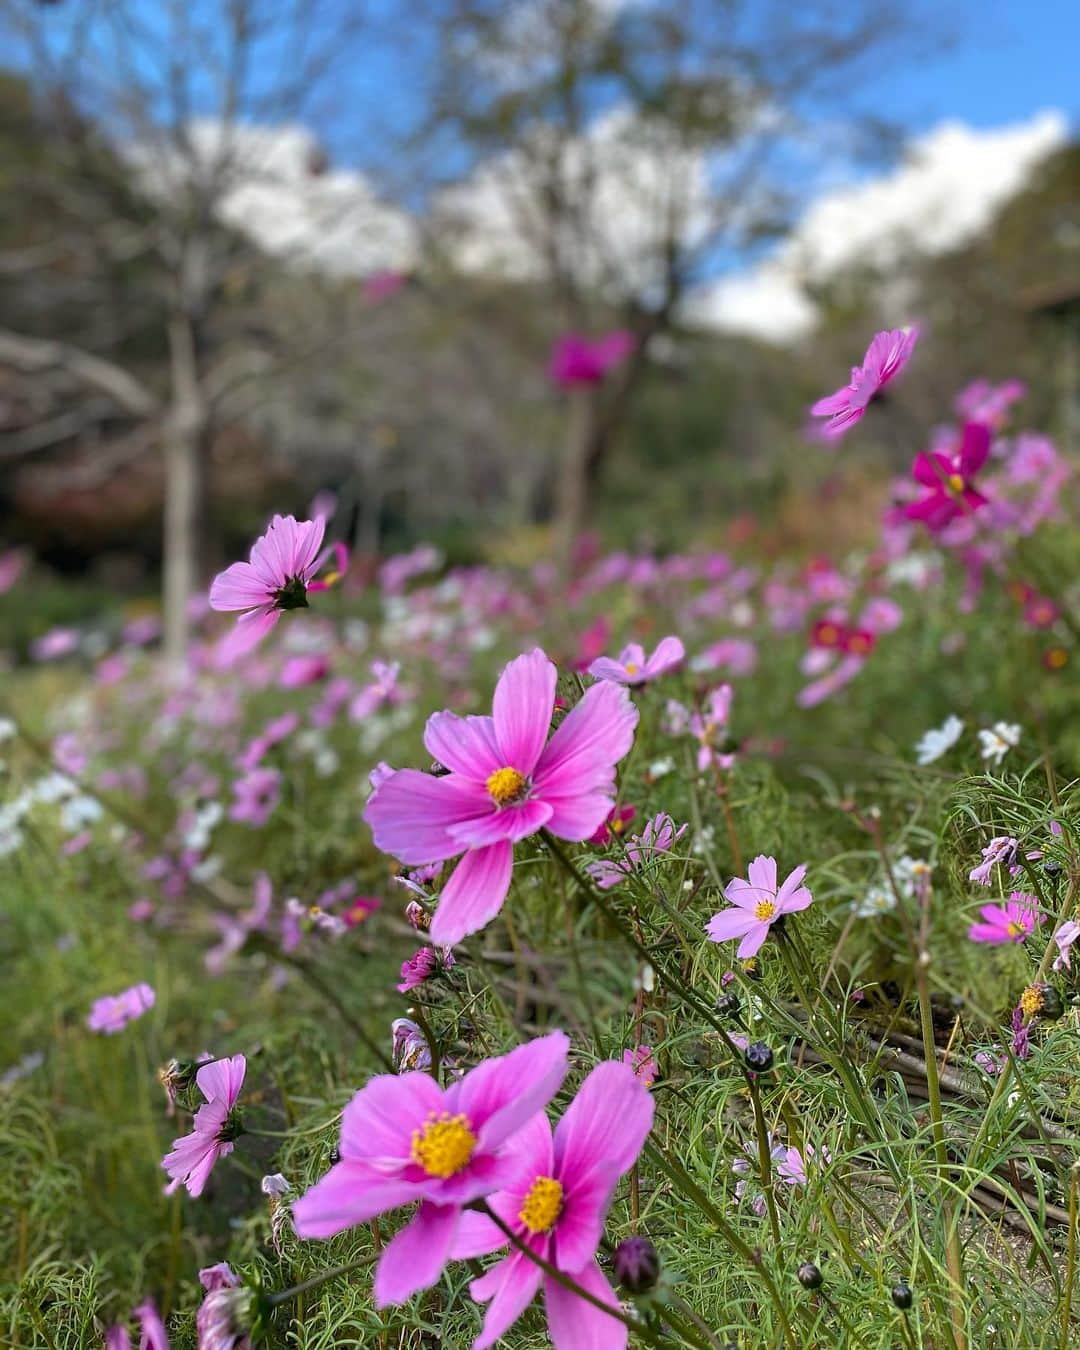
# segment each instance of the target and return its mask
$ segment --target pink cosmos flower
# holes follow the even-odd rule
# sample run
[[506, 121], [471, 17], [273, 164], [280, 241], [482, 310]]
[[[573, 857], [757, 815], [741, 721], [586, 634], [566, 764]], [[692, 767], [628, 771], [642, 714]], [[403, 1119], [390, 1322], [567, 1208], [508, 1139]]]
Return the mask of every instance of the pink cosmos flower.
[[562, 388], [600, 384], [607, 374], [629, 356], [634, 346], [634, 335], [627, 330], [615, 330], [593, 341], [578, 333], [568, 333], [557, 339], [552, 350], [549, 371], [551, 380]]
[[387, 269], [382, 269], [371, 273], [363, 279], [362, 288], [364, 298], [370, 302], [380, 302], [390, 298], [401, 290], [407, 285], [409, 278], [408, 273]]
[[702, 774], [713, 764], [724, 770], [731, 768], [736, 760], [734, 754], [717, 748], [717, 741], [723, 742], [725, 729], [729, 721], [733, 692], [731, 685], [725, 684], [711, 690], [705, 699], [702, 711], [693, 713], [689, 719], [689, 730], [698, 739], [697, 768]]
[[89, 1030], [106, 1034], [116, 1034], [155, 1005], [155, 992], [147, 983], [140, 983], [114, 996], [105, 996], [94, 1001], [85, 1023]]
[[217, 1160], [233, 1151], [234, 1141], [241, 1129], [234, 1108], [246, 1075], [245, 1055], [238, 1054], [229, 1059], [223, 1059], [204, 1064], [196, 1073], [196, 1082], [206, 1101], [194, 1116], [192, 1133], [174, 1140], [173, 1149], [161, 1162], [171, 1179], [167, 1194], [183, 1184], [194, 1199], [200, 1196]]
[[646, 683], [673, 669], [682, 662], [685, 656], [684, 645], [678, 637], [670, 636], [663, 638], [650, 656], [646, 657], [644, 650], [639, 644], [631, 643], [623, 649], [617, 660], [605, 657], [594, 660], [588, 668], [588, 673], [598, 680], [606, 680], [625, 685], [636, 686]]
[[254, 828], [260, 828], [265, 825], [276, 808], [280, 799], [282, 775], [277, 769], [258, 767], [234, 782], [233, 789], [235, 800], [229, 811], [229, 818], [235, 822], [248, 824]]
[[601, 656], [611, 634], [611, 620], [605, 615], [601, 615], [581, 634], [577, 641], [577, 651], [569, 667], [578, 672], [585, 672], [593, 661]]
[[940, 531], [957, 519], [970, 515], [987, 504], [988, 498], [973, 486], [973, 477], [986, 463], [990, 448], [990, 430], [984, 423], [970, 422], [964, 426], [959, 450], [950, 454], [937, 450], [917, 455], [912, 466], [912, 478], [927, 491], [924, 496], [901, 509], [905, 519], [920, 521], [932, 532]]
[[[152, 1300], [148, 1299], [133, 1310], [133, 1316], [138, 1320], [140, 1328], [139, 1350], [170, 1350], [169, 1341], [163, 1322]], [[105, 1350], [131, 1350], [131, 1340], [127, 1326], [119, 1323], [107, 1329], [104, 1339]]]
[[17, 583], [26, 565], [27, 557], [25, 553], [18, 549], [10, 549], [0, 555], [0, 595], [6, 593]]
[[318, 568], [325, 527], [323, 518], [299, 522], [292, 516], [275, 515], [265, 533], [253, 545], [248, 562], [234, 563], [214, 579], [209, 592], [210, 607], [219, 611], [242, 611], [235, 634], [230, 637], [227, 651], [230, 656], [239, 655], [253, 647], [274, 627], [284, 610], [306, 607], [308, 586]]
[[1054, 971], [1071, 970], [1071, 948], [1080, 936], [1080, 923], [1075, 920], [1068, 920], [1063, 922], [1053, 935], [1053, 939], [1058, 949], [1058, 955], [1054, 958], [1053, 967]]
[[957, 397], [954, 405], [957, 411], [965, 420], [983, 422], [995, 428], [1000, 427], [1006, 419], [1011, 404], [1023, 398], [1027, 391], [1024, 383], [1015, 379], [1010, 379], [995, 387], [984, 379], [977, 379], [965, 387]]
[[[490, 1208], [535, 1252], [605, 1304], [617, 1310], [620, 1303], [595, 1258], [617, 1181], [635, 1163], [651, 1127], [654, 1107], [651, 1096], [626, 1064], [608, 1060], [591, 1071], [553, 1133], [545, 1114], [537, 1114], [515, 1138], [513, 1170], [501, 1190], [489, 1197]], [[550, 1339], [556, 1350], [582, 1350], [586, 1347], [625, 1350], [627, 1327], [550, 1278], [516, 1247], [469, 1286], [473, 1299], [490, 1303], [480, 1336], [473, 1342], [473, 1350], [486, 1350], [508, 1331], [543, 1285]], [[450, 1254], [456, 1259], [471, 1259], [497, 1251], [508, 1245], [503, 1231], [486, 1215], [470, 1212], [464, 1216]]]
[[759, 855], [749, 864], [748, 879], [734, 878], [723, 892], [734, 907], [717, 913], [706, 926], [707, 935], [714, 943], [742, 938], [737, 954], [740, 959], [748, 959], [756, 954], [768, 935], [771, 925], [785, 914], [806, 909], [812, 902], [812, 894], [802, 883], [807, 870], [806, 865], [797, 866], [788, 876], [782, 886], [777, 887], [777, 865], [775, 858]]
[[500, 911], [509, 889], [514, 843], [545, 828], [564, 840], [585, 841], [596, 831], [614, 805], [614, 767], [630, 748], [638, 715], [626, 689], [603, 681], [589, 689], [548, 740], [557, 676], [555, 665], [538, 649], [509, 663], [496, 685], [492, 717], [460, 717], [448, 711], [434, 714], [427, 723], [424, 740], [428, 752], [451, 772], [438, 777], [407, 769], [381, 775], [363, 813], [379, 848], [413, 867], [465, 855], [443, 888], [429, 932], [435, 946], [451, 946], [486, 925]]
[[323, 655], [298, 655], [290, 658], [284, 663], [278, 678], [278, 686], [283, 689], [294, 689], [304, 687], [325, 679], [330, 670], [330, 662]]
[[196, 1326], [199, 1350], [248, 1350], [250, 1339], [246, 1331], [244, 1315], [251, 1298], [227, 1263], [222, 1262], [199, 1271], [199, 1279], [206, 1293], [196, 1317]]
[[659, 1068], [652, 1049], [647, 1045], [642, 1044], [632, 1049], [623, 1050], [622, 1062], [630, 1067], [638, 1080], [644, 1087], [649, 1088], [655, 1083], [659, 1075]]
[[1038, 913], [1036, 898], [1021, 891], [1013, 891], [1006, 906], [986, 905], [981, 907], [979, 911], [983, 921], [972, 924], [968, 931], [968, 936], [972, 941], [996, 945], [1025, 941], [1042, 918]]
[[626, 825], [635, 817], [636, 809], [628, 804], [621, 807], [613, 807], [605, 820], [589, 839], [589, 843], [599, 846], [606, 846], [615, 838], [619, 837], [624, 833]]
[[588, 862], [585, 869], [599, 887], [604, 890], [610, 889], [672, 849], [689, 828], [685, 823], [677, 827], [671, 817], [662, 812], [649, 819], [640, 835], [631, 836], [627, 841], [625, 856], [620, 860], [602, 859]]
[[982, 851], [983, 862], [969, 872], [969, 880], [988, 886], [990, 885], [994, 868], [1000, 864], [1009, 868], [1010, 875], [1014, 875], [1019, 869], [1016, 860], [1019, 846], [1015, 838], [1007, 836], [1000, 836], [992, 839]]
[[301, 1238], [325, 1238], [417, 1200], [419, 1209], [384, 1249], [375, 1277], [374, 1292], [377, 1306], [400, 1302], [436, 1282], [446, 1264], [463, 1220], [463, 1206], [507, 1184], [519, 1161], [521, 1130], [557, 1091], [567, 1071], [568, 1037], [556, 1031], [519, 1047], [502, 1057], [486, 1060], [445, 1090], [423, 1072], [376, 1076], [345, 1106], [340, 1141], [341, 1160], [293, 1206], [294, 1229]]
[[439, 953], [434, 947], [421, 947], [413, 956], [402, 962], [400, 969], [401, 980], [396, 987], [399, 993], [408, 993], [424, 984], [441, 970], [451, 969], [456, 962], [451, 952]]
[[852, 368], [850, 384], [815, 403], [810, 410], [812, 416], [830, 418], [821, 431], [827, 439], [839, 439], [863, 417], [868, 406], [887, 384], [901, 372], [910, 359], [919, 336], [919, 329], [913, 328], [879, 332], [871, 341], [861, 366]]
[[79, 633], [75, 628], [55, 627], [33, 642], [30, 648], [31, 657], [36, 661], [44, 661], [56, 659], [76, 651], [79, 645]]

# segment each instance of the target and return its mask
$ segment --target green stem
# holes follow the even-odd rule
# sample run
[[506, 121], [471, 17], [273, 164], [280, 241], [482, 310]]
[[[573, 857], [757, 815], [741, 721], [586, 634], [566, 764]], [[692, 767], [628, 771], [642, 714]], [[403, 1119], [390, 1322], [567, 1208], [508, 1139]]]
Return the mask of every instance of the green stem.
[[750, 1078], [749, 1091], [753, 1107], [761, 1182], [765, 1198], [774, 1244], [777, 1251], [781, 1249], [781, 1235], [773, 1188], [772, 1163], [769, 1136], [760, 1099], [760, 1093], [756, 1078]]
[[787, 1345], [793, 1350], [796, 1345], [793, 1332], [778, 1288], [772, 1275], [761, 1259], [739, 1235], [721, 1212], [709, 1199], [681, 1164], [670, 1158], [647, 1139], [643, 1150], [647, 1155], [714, 1225], [724, 1239], [749, 1267], [760, 1274], [776, 1310]]
[[[491, 1208], [485, 1200], [476, 1201], [475, 1208], [486, 1215], [501, 1231], [515, 1248], [540, 1268], [547, 1277], [633, 1331], [650, 1346], [665, 1347], [667, 1339], [651, 1331], [636, 1319], [622, 1312], [621, 1308], [613, 1307], [577, 1284], [574, 1280], [538, 1254]], [[709, 1350], [698, 1341], [699, 1350]]]
[[1070, 1175], [1069, 1204], [1069, 1225], [1067, 1241], [1066, 1274], [1061, 1313], [1061, 1326], [1059, 1344], [1059, 1350], [1068, 1350], [1070, 1339], [1071, 1308], [1073, 1296], [1076, 1256], [1078, 1213], [1078, 1181], [1080, 1181], [1080, 1164], [1073, 1164]]
[[266, 1303], [271, 1307], [276, 1307], [306, 1292], [341, 1276], [369, 1266], [378, 1261], [381, 1253], [376, 1253], [340, 1265], [321, 1272], [305, 1281], [287, 1289], [270, 1294], [266, 1298]]

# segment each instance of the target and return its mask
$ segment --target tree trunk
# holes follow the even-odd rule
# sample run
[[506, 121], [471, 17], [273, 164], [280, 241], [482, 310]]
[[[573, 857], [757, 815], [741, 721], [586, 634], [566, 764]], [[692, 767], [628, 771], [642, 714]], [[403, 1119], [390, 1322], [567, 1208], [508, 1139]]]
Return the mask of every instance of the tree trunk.
[[564, 576], [569, 576], [572, 568], [575, 545], [584, 527], [588, 502], [588, 467], [597, 418], [598, 392], [593, 386], [578, 386], [569, 391], [567, 438], [555, 492], [555, 537], [556, 559]]
[[165, 485], [163, 554], [164, 653], [167, 666], [174, 673], [181, 671], [186, 663], [190, 624], [189, 613], [191, 599], [199, 582], [199, 554], [200, 512], [203, 500], [204, 452], [208, 430], [207, 410], [199, 381], [195, 330], [188, 315], [175, 316], [169, 326], [169, 336], [172, 400], [165, 442]]

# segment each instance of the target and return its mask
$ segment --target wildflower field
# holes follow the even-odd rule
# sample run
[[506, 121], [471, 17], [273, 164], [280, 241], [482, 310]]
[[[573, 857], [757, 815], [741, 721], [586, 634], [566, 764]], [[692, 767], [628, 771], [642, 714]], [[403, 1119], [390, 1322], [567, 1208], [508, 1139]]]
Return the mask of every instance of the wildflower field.
[[[974, 384], [919, 431], [868, 547], [812, 558], [734, 536], [728, 548], [657, 556], [602, 553], [587, 540], [559, 562], [452, 567], [430, 546], [387, 558], [369, 578], [351, 567], [328, 499], [301, 518], [279, 515], [204, 596], [184, 669], [161, 659], [156, 618], [111, 611], [28, 636], [0, 691], [0, 935], [5, 959], [0, 1104], [0, 1344], [23, 1347], [516, 1347], [1054, 1347], [1080, 1344], [1077, 1242], [1080, 1207], [1080, 987], [1070, 948], [1080, 934], [1080, 687], [1077, 682], [1080, 544], [1068, 461], [1039, 427], [1025, 427], [1020, 386]], [[860, 419], [919, 353], [915, 329], [878, 334], [850, 382], [812, 408], [822, 470], [859, 453]], [[24, 558], [0, 558], [3, 615], [25, 612], [36, 582]], [[570, 383], [585, 356], [563, 351]]]

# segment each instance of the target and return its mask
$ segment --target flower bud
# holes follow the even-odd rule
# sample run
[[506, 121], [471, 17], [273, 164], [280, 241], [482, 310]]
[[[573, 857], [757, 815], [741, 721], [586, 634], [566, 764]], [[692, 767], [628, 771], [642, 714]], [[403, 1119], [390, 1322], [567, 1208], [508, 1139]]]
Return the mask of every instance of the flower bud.
[[737, 1018], [741, 1007], [739, 999], [736, 993], [732, 991], [720, 995], [715, 1004], [716, 1011], [723, 1017]]
[[616, 1247], [613, 1257], [613, 1269], [618, 1283], [631, 1294], [643, 1294], [655, 1285], [660, 1272], [660, 1261], [652, 1242], [646, 1237], [636, 1236], [624, 1240]]
[[756, 1041], [748, 1045], [745, 1054], [745, 1061], [748, 1067], [756, 1072], [766, 1072], [772, 1068], [774, 1059], [773, 1053], [768, 1044], [762, 1041]]
[[913, 1296], [910, 1288], [905, 1282], [901, 1281], [894, 1285], [891, 1291], [891, 1300], [897, 1308], [905, 1311], [911, 1308], [913, 1301]]
[[804, 1262], [798, 1267], [797, 1274], [798, 1281], [805, 1289], [812, 1290], [820, 1288], [823, 1282], [823, 1276], [818, 1266], [811, 1262]]

